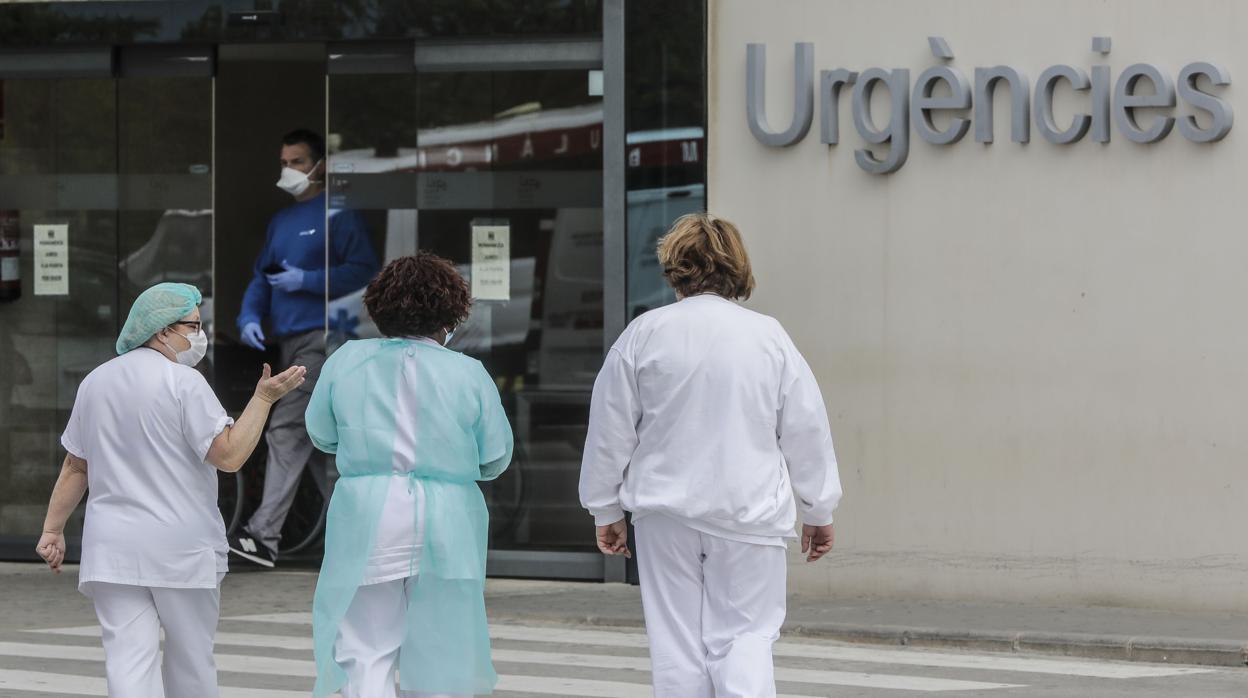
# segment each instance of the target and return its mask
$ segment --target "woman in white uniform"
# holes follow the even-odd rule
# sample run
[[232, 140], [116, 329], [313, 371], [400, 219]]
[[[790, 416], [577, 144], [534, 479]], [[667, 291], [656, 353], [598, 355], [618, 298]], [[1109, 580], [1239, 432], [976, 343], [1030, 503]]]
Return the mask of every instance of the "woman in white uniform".
[[771, 649], [786, 615], [786, 539], [794, 538], [797, 514], [802, 520], [802, 550], [812, 562], [832, 550], [832, 515], [842, 493], [824, 402], [810, 368], [778, 322], [732, 302], [748, 298], [755, 284], [742, 239], [732, 223], [708, 214], [693, 214], [680, 218], [658, 246], [659, 261], [679, 300], [674, 304], [645, 313], [630, 324], [609, 351], [594, 387], [580, 482], [581, 502], [596, 519], [598, 546], [604, 553], [629, 555], [625, 511], [633, 513], [642, 596], [656, 698], [767, 698], [775, 695]]
[[488, 513], [478, 482], [498, 477], [511, 462], [512, 434], [496, 385], [479, 361], [444, 347], [449, 332], [467, 317], [471, 301], [466, 282], [449, 261], [423, 252], [394, 260], [369, 284], [364, 300], [370, 316], [385, 337], [348, 342], [325, 362], [305, 416], [309, 435], [318, 448], [337, 455], [338, 479], [327, 516], [325, 555], [314, 598], [313, 631], [318, 676], [313, 696], [323, 698], [341, 689], [342, 698], [394, 698], [397, 675], [403, 695], [430, 698], [490, 694], [496, 682], [485, 615], [484, 590]]
[[[68, 452], [52, 495], [37, 553], [59, 574], [65, 555], [64, 524], [89, 488], [78, 588], [93, 600], [102, 631], [109, 696], [130, 698], [215, 698], [218, 694], [212, 653], [219, 609], [219, 584], [227, 569], [225, 529], [217, 505], [217, 469], [232, 472], [241, 468], [256, 446], [272, 404], [304, 381], [305, 368], [295, 366], [274, 377], [266, 364], [254, 395], [236, 423], [229, 418], [202, 375], [192, 368], [205, 356], [208, 341], [201, 327], [199, 290], [186, 284], [162, 283], [146, 290], [136, 299], [116, 344], [117, 357], [96, 368], [82, 381], [61, 443]], [[163, 665], [160, 656], [161, 630], [165, 638]]]

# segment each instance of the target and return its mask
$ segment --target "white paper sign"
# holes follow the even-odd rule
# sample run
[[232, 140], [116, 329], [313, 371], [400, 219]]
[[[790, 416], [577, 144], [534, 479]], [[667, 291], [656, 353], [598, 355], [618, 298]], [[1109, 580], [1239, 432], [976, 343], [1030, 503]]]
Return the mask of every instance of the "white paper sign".
[[471, 292], [474, 299], [502, 301], [510, 300], [510, 262], [509, 225], [473, 225], [472, 230], [471, 280]]
[[33, 283], [35, 295], [69, 295], [69, 261], [68, 224], [34, 225], [34, 273]]

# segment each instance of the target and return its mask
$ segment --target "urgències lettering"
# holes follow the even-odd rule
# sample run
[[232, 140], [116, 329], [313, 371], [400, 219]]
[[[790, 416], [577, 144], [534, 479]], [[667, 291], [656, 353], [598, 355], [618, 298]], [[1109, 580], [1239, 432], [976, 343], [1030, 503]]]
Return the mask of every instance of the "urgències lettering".
[[[1114, 76], [1109, 65], [1092, 65], [1090, 71], [1070, 64], [1054, 64], [1041, 72], [1033, 88], [1025, 71], [1005, 65], [974, 68], [972, 81], [962, 69], [949, 65], [954, 54], [943, 37], [928, 37], [932, 54], [943, 63], [925, 69], [912, 84], [908, 68], [869, 68], [858, 72], [842, 68], [820, 71], [817, 85], [814, 78], [814, 43], [802, 42], [794, 44], [794, 109], [789, 126], [781, 132], [769, 127], [765, 111], [765, 44], [747, 43], [747, 117], [751, 133], [764, 145], [782, 147], [798, 143], [807, 135], [814, 121], [816, 96], [820, 105], [820, 143], [835, 145], [841, 140], [838, 107], [843, 93], [849, 90], [855, 131], [868, 144], [854, 152], [856, 163], [869, 174], [889, 174], [901, 168], [909, 157], [911, 130], [921, 139], [935, 145], [953, 145], [967, 136], [973, 123], [975, 141], [986, 144], [995, 141], [994, 96], [998, 89], [1009, 90], [1009, 131], [1012, 142], [1029, 143], [1032, 126], [1050, 143], [1068, 146], [1090, 136], [1093, 142], [1109, 143], [1113, 126], [1127, 140], [1145, 145], [1166, 139], [1176, 125], [1184, 137], [1198, 144], [1221, 141], [1233, 127], [1233, 106], [1218, 93], [1232, 82], [1228, 71], [1220, 65], [1201, 61], [1189, 63], [1172, 79], [1171, 74], [1153, 63], [1134, 63]], [[1059, 86], [1087, 95], [1085, 110], [1077, 112], [1067, 124], [1057, 124], [1053, 109], [1054, 95]], [[887, 90], [890, 106], [887, 124], [881, 128], [872, 116], [871, 102], [875, 89]], [[1108, 56], [1111, 46], [1110, 37], [1093, 37], [1092, 50]], [[1176, 116], [1174, 112], [1180, 99], [1198, 113]]]

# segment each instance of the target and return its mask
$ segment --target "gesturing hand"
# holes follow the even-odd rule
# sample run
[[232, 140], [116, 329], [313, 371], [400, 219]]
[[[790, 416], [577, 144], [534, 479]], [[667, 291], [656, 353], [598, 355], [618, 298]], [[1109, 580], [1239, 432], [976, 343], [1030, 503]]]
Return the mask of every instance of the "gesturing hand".
[[814, 562], [832, 550], [834, 542], [834, 529], [832, 524], [821, 526], [803, 525], [801, 552], [808, 553], [807, 562]]
[[262, 374], [255, 391], [256, 397], [272, 404], [304, 383], [307, 370], [304, 366], [293, 366], [276, 375], [272, 375], [270, 364], [264, 363]]
[[596, 533], [597, 546], [601, 552], [607, 555], [623, 555], [627, 558], [631, 558], [631, 552], [628, 547], [626, 520], [622, 519], [607, 526], [596, 526]]
[[36, 551], [49, 566], [53, 572], [59, 574], [65, 557], [66, 547], [64, 533], [44, 531], [36, 547]]

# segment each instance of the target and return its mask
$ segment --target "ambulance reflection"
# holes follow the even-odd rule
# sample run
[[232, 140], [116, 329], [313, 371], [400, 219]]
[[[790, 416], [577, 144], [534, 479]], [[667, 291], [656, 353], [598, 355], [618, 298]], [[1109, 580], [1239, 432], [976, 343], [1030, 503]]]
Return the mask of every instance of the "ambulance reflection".
[[[518, 257], [510, 261], [510, 298], [505, 301], [476, 300], [469, 318], [455, 333], [449, 347], [485, 361], [497, 379], [516, 434], [517, 460], [500, 480], [482, 486], [491, 509], [491, 546], [522, 548], [537, 540], [546, 548], [564, 545], [571, 549], [583, 544], [580, 531], [567, 523], [577, 519], [575, 485], [587, 423], [589, 398], [603, 355], [603, 258], [602, 209], [551, 209], [539, 224], [551, 233], [545, 259]], [[628, 318], [675, 300], [655, 259], [655, 245], [676, 217], [703, 208], [703, 186], [697, 185], [636, 191], [628, 193]], [[329, 302], [331, 349], [351, 339], [380, 336], [363, 305], [363, 291]], [[387, 261], [415, 251], [418, 243], [416, 210], [389, 210], [383, 247]], [[471, 264], [457, 266], [466, 279], [471, 280]]]
[[[491, 509], [491, 549], [584, 549], [589, 523], [577, 504], [577, 478], [587, 425], [590, 393], [604, 354], [603, 208], [545, 207], [535, 204], [546, 172], [585, 172], [585, 182], [594, 182], [601, 167], [602, 105], [598, 103], [552, 109], [533, 102], [502, 112], [489, 121], [420, 130], [417, 147], [390, 148], [362, 147], [333, 152], [329, 171], [343, 175], [339, 181], [340, 205], [367, 208], [368, 194], [410, 186], [403, 178], [369, 180], [368, 175], [467, 172], [482, 169], [501, 175], [521, 173], [533, 187], [501, 188], [482, 198], [479, 192], [450, 188], [439, 177], [428, 177], [419, 199], [431, 215], [415, 209], [387, 209], [378, 244], [387, 262], [425, 247], [464, 250], [447, 236], [472, 234], [467, 224], [462, 231], [440, 230], [426, 241], [420, 233], [426, 220], [465, 220], [463, 213], [478, 214], [484, 219], [514, 211], [516, 229], [537, 230], [542, 244], [521, 246], [527, 252], [510, 260], [510, 297], [502, 301], [476, 300], [469, 318], [456, 332], [449, 347], [482, 360], [496, 378], [516, 436], [516, 461], [500, 480], [482, 485]], [[673, 178], [658, 172], [676, 163], [698, 173], [701, 129], [669, 129], [630, 134], [630, 180], [638, 189], [628, 192], [626, 319], [675, 300], [658, 267], [654, 246], [676, 217], [704, 208], [704, 189], [701, 184], [672, 186]], [[329, 302], [330, 350], [353, 338], [378, 337], [378, 331], [363, 308], [363, 291]], [[557, 201], [601, 201], [600, 196], [581, 196], [575, 186]], [[471, 281], [470, 264], [458, 268]], [[666, 185], [640, 189], [648, 182]]]
[[[534, 317], [537, 259], [529, 256], [510, 259], [510, 299], [503, 301], [475, 300], [468, 320], [456, 330], [449, 347], [486, 361], [520, 351], [526, 355], [520, 388], [535, 381], [544, 390], [586, 390], [591, 387], [602, 359], [602, 225], [600, 209], [558, 209], [543, 224], [554, 228], [545, 265], [539, 317]], [[363, 305], [364, 289], [328, 303], [331, 350], [351, 339], [381, 336]], [[386, 261], [415, 252], [412, 227], [387, 225]], [[472, 266], [460, 263], [457, 267], [467, 280], [471, 280]], [[391, 223], [401, 222], [403, 211], [390, 211]], [[390, 238], [397, 236], [406, 244], [396, 246]]]
[[675, 294], [664, 279], [656, 254], [658, 242], [677, 218], [686, 214], [703, 211], [705, 207], [705, 187], [700, 184], [635, 190], [627, 192], [627, 297], [629, 321], [649, 310], [675, 302]]
[[[558, 546], [565, 535], [568, 547], [583, 546], [584, 541], [569, 534], [568, 518], [576, 499], [567, 487], [574, 487], [587, 420], [590, 392], [602, 358], [602, 228], [601, 209], [548, 209], [538, 224], [551, 233], [545, 259], [528, 256], [510, 259], [510, 297], [506, 300], [475, 300], [468, 320], [457, 329], [448, 347], [484, 361], [496, 379], [516, 435], [516, 462], [499, 480], [482, 485], [491, 509], [491, 544], [496, 548], [522, 548], [541, 540], [543, 547]], [[363, 305], [363, 291], [329, 302], [331, 350], [351, 339], [380, 336]], [[416, 234], [410, 217], [399, 211], [389, 211], [384, 245], [387, 261], [415, 251]], [[471, 281], [471, 264], [459, 264], [458, 271]]]

